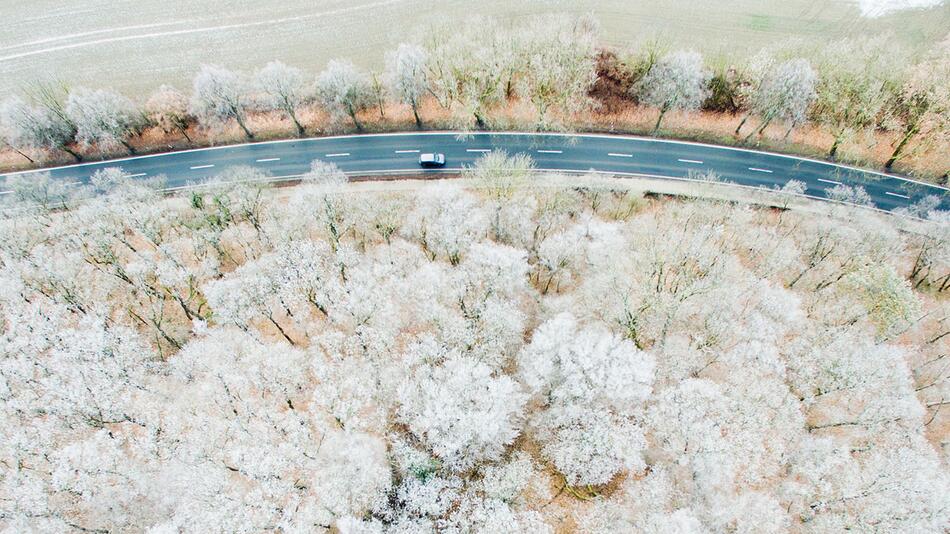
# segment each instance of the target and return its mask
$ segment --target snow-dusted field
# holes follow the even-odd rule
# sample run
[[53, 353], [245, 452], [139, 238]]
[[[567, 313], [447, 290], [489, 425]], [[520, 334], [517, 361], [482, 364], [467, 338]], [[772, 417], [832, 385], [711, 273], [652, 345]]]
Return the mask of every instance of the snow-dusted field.
[[0, 0], [0, 97], [34, 80], [56, 78], [74, 84], [111, 87], [136, 96], [165, 82], [184, 86], [201, 63], [217, 63], [234, 68], [255, 68], [275, 58], [316, 72], [331, 58], [348, 57], [367, 67], [379, 67], [385, 49], [417, 35], [432, 24], [452, 25], [471, 24], [473, 15], [488, 15], [516, 21], [540, 12], [568, 11], [577, 14], [593, 11], [603, 23], [608, 43], [633, 44], [658, 37], [673, 44], [699, 47], [708, 52], [754, 49], [792, 36], [808, 40], [891, 30], [907, 42], [918, 44], [932, 42], [950, 25], [950, 4], [925, 11], [914, 10], [872, 18], [861, 18], [860, 13], [879, 14], [894, 12], [894, 8], [941, 0], [839, 0], [737, 1], [713, 0], [700, 3], [674, 0], [648, 2], [528, 0], [523, 2], [451, 0], [435, 4], [421, 0], [340, 0], [263, 2], [248, 0], [217, 0], [190, 2], [183, 0], [114, 2], [103, 0], [74, 2]]

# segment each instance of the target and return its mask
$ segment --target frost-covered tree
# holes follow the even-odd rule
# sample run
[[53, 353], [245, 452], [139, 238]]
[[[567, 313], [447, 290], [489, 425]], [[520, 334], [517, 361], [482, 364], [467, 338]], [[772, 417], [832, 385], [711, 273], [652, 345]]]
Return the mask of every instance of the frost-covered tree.
[[298, 136], [303, 136], [305, 131], [297, 116], [297, 109], [308, 101], [307, 86], [303, 73], [301, 70], [278, 61], [272, 61], [256, 72], [254, 76], [254, 84], [261, 94], [260, 104], [267, 110], [278, 110], [286, 114], [291, 120], [296, 128]]
[[836, 201], [865, 206], [873, 207], [873, 203], [870, 196], [866, 191], [863, 186], [852, 186], [841, 184], [826, 190], [826, 196], [831, 199]]
[[70, 147], [74, 140], [76, 128], [65, 116], [50, 111], [44, 107], [31, 105], [15, 95], [4, 100], [0, 108], [0, 125], [3, 129], [4, 140], [11, 146], [20, 151], [43, 150], [49, 151], [62, 150], [78, 161], [82, 160], [81, 155]]
[[167, 134], [178, 131], [188, 142], [192, 141], [188, 133], [188, 129], [194, 118], [190, 112], [188, 98], [180, 91], [169, 85], [163, 85], [150, 96], [145, 105], [144, 110], [149, 121], [160, 128]]
[[552, 110], [568, 113], [583, 110], [590, 105], [588, 92], [596, 79], [594, 52], [598, 37], [598, 24], [592, 17], [571, 18], [563, 17], [543, 17], [525, 30], [528, 35], [522, 37], [526, 43], [524, 54], [526, 58], [525, 70], [519, 81], [519, 92], [534, 105], [538, 129], [543, 130], [558, 126], [549, 116]]
[[467, 357], [451, 357], [439, 366], [424, 365], [415, 370], [412, 377], [400, 393], [399, 416], [414, 434], [423, 439], [432, 451], [452, 470], [463, 471], [484, 460], [497, 460], [505, 449], [519, 434], [525, 399], [516, 382], [508, 377], [491, 377], [491, 367]]
[[470, 128], [474, 118], [476, 128], [485, 128], [488, 124], [490, 111], [509, 96], [509, 85], [514, 89], [515, 75], [521, 70], [520, 44], [513, 34], [502, 29], [494, 20], [481, 18], [476, 22], [450, 32], [444, 29], [432, 32], [426, 44], [429, 55], [428, 67], [430, 90], [442, 106], [452, 111], [460, 128]]
[[533, 422], [541, 441], [543, 453], [565, 477], [569, 485], [597, 485], [606, 483], [621, 469], [639, 470], [645, 467], [640, 453], [645, 446], [642, 431], [629, 417], [637, 413], [650, 395], [655, 365], [652, 357], [640, 351], [633, 343], [596, 326], [581, 329], [572, 315], [564, 313], [542, 324], [534, 332], [531, 343], [518, 355], [519, 375], [534, 397], [542, 399], [547, 408]]
[[900, 136], [894, 145], [891, 154], [885, 164], [885, 168], [889, 169], [904, 155], [909, 142], [915, 138], [924, 137], [931, 143], [947, 139], [950, 128], [950, 62], [950, 35], [932, 49], [922, 61], [910, 68], [905, 81], [888, 109], [888, 125], [890, 129], [898, 131]]
[[135, 154], [134, 148], [128, 140], [139, 132], [144, 124], [144, 115], [128, 98], [109, 90], [92, 90], [80, 87], [71, 91], [67, 99], [65, 110], [67, 115], [76, 127], [76, 140], [83, 146], [97, 146], [101, 152], [122, 144], [130, 153]]
[[585, 406], [603, 406], [622, 414], [634, 412], [649, 398], [654, 375], [655, 363], [653, 357], [641, 351], [630, 341], [622, 338], [597, 325], [582, 328], [571, 314], [563, 313], [540, 325], [534, 332], [531, 343], [522, 350], [518, 357], [520, 377], [533, 394], [553, 404], [579, 404]]
[[666, 113], [672, 110], [693, 110], [698, 108], [705, 99], [709, 91], [707, 87], [711, 74], [704, 65], [702, 56], [696, 51], [679, 51], [664, 56], [657, 61], [641, 80], [636, 90], [640, 102], [659, 109], [659, 115], [653, 131], [657, 132]]
[[893, 78], [897, 72], [892, 66], [903, 62], [902, 51], [882, 38], [859, 38], [842, 40], [825, 47], [817, 64], [819, 79], [816, 102], [811, 115], [816, 121], [831, 128], [834, 139], [827, 156], [834, 158], [841, 144], [857, 132], [864, 131], [874, 124], [889, 98], [894, 84]]
[[320, 506], [330, 512], [334, 518], [348, 516], [359, 516], [378, 506], [387, 494], [392, 483], [390, 471], [386, 456], [386, 447], [384, 441], [373, 435], [343, 432], [332, 432], [323, 438], [316, 460], [319, 474], [310, 483], [314, 485], [314, 492], [318, 497]]
[[336, 121], [345, 116], [350, 117], [358, 131], [362, 131], [362, 125], [359, 121], [357, 115], [372, 104], [372, 90], [370, 78], [366, 73], [358, 69], [352, 62], [344, 60], [331, 60], [317, 78], [317, 97], [321, 103]]
[[248, 82], [239, 74], [227, 69], [212, 65], [203, 65], [193, 80], [193, 91], [190, 101], [189, 109], [206, 127], [219, 126], [231, 120], [235, 120], [249, 140], [255, 136], [247, 126], [247, 113], [251, 107], [251, 102]]
[[444, 257], [453, 263], [458, 263], [464, 253], [471, 244], [486, 234], [488, 222], [482, 207], [478, 206], [476, 198], [462, 190], [446, 184], [426, 188], [415, 207], [407, 216], [406, 223], [402, 230], [403, 234], [418, 241], [433, 258]]
[[807, 60], [799, 58], [786, 61], [774, 66], [763, 80], [752, 99], [752, 108], [761, 118], [762, 122], [758, 129], [748, 135], [747, 139], [753, 135], [760, 134], [776, 119], [789, 124], [789, 128], [804, 121], [809, 107], [816, 97], [817, 74]]
[[402, 43], [394, 50], [386, 53], [385, 61], [386, 67], [384, 75], [384, 79], [389, 91], [398, 101], [411, 107], [417, 127], [421, 129], [422, 123], [419, 114], [419, 107], [428, 90], [428, 83], [426, 65], [428, 58], [427, 51], [421, 46], [406, 43]]

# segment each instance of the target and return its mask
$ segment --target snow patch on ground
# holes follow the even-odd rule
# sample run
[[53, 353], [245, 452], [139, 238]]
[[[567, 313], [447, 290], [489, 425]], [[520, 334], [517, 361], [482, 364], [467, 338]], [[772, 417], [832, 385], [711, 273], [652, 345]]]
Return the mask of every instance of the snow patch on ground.
[[927, 8], [934, 7], [943, 4], [945, 0], [857, 0], [858, 7], [861, 11], [862, 16], [872, 18], [878, 17], [903, 10]]

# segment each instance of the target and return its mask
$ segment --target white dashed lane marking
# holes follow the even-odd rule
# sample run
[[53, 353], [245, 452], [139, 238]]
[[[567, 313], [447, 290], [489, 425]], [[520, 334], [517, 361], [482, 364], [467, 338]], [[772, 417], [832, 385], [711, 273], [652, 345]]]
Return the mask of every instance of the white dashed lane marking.
[[131, 174], [125, 175], [130, 178], [146, 176], [148, 174], [146, 173], [138, 173], [134, 174]]
[[204, 165], [192, 166], [189, 168], [192, 170], [196, 170], [200, 169], [211, 168], [215, 166], [216, 165], [210, 164], [206, 164], [208, 165]]
[[748, 170], [757, 172], [768, 173], [773, 173], [773, 171], [771, 170], [759, 168], [749, 167]]
[[259, 163], [268, 162], [278, 161], [282, 158], [263, 158], [262, 159], [258, 159], [255, 161]]
[[894, 193], [887, 191], [884, 194], [896, 197], [905, 199], [909, 199], [910, 197], [905, 195]]
[[607, 155], [611, 157], [619, 157], [632, 158], [633, 156], [632, 154], [618, 153], [608, 153]]
[[4, 195], [13, 193], [13, 191], [0, 191], [0, 195]]
[[349, 153], [332, 153], [330, 154], [325, 154], [325, 157], [341, 157], [348, 156], [351, 154]]
[[78, 181], [74, 181], [76, 182], [71, 182], [63, 184], [66, 186], [71, 186], [80, 185], [84, 182]]
[[833, 184], [838, 185], [843, 185], [842, 183], [837, 181], [818, 178], [817, 180], [821, 182]]
[[678, 159], [679, 162], [695, 164], [701, 164], [704, 162], [700, 160], [684, 159]]
[[473, 152], [484, 153], [491, 152], [491, 149], [466, 149], [467, 152]]
[[555, 154], [561, 154], [564, 152], [561, 150], [537, 150], [538, 153]]
[[397, 154], [410, 153], [418, 153], [421, 151], [416, 149], [417, 150], [397, 150], [393, 151]]

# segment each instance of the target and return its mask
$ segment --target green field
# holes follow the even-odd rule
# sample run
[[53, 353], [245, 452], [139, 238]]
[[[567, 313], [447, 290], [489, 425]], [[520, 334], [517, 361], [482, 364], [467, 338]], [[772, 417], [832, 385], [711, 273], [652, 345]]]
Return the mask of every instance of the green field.
[[843, 0], [659, 0], [655, 1], [607, 0], [446, 1], [414, 0], [287, 0], [272, 2], [245, 0], [84, 1], [80, 6], [53, 0], [0, 0], [0, 96], [5, 96], [34, 80], [57, 79], [93, 87], [111, 87], [138, 97], [165, 82], [184, 87], [200, 63], [215, 63], [238, 69], [253, 69], [274, 58], [316, 72], [331, 58], [348, 57], [367, 67], [380, 67], [384, 50], [421, 34], [431, 24], [454, 26], [470, 23], [474, 15], [491, 15], [514, 23], [545, 12], [594, 13], [602, 23], [605, 42], [615, 45], [632, 45], [657, 38], [672, 47], [691, 46], [712, 54], [744, 52], [795, 37], [809, 43], [840, 37], [893, 31], [897, 39], [912, 47], [926, 46], [945, 35], [950, 25], [950, 4], [871, 19], [862, 17], [856, 3]]

